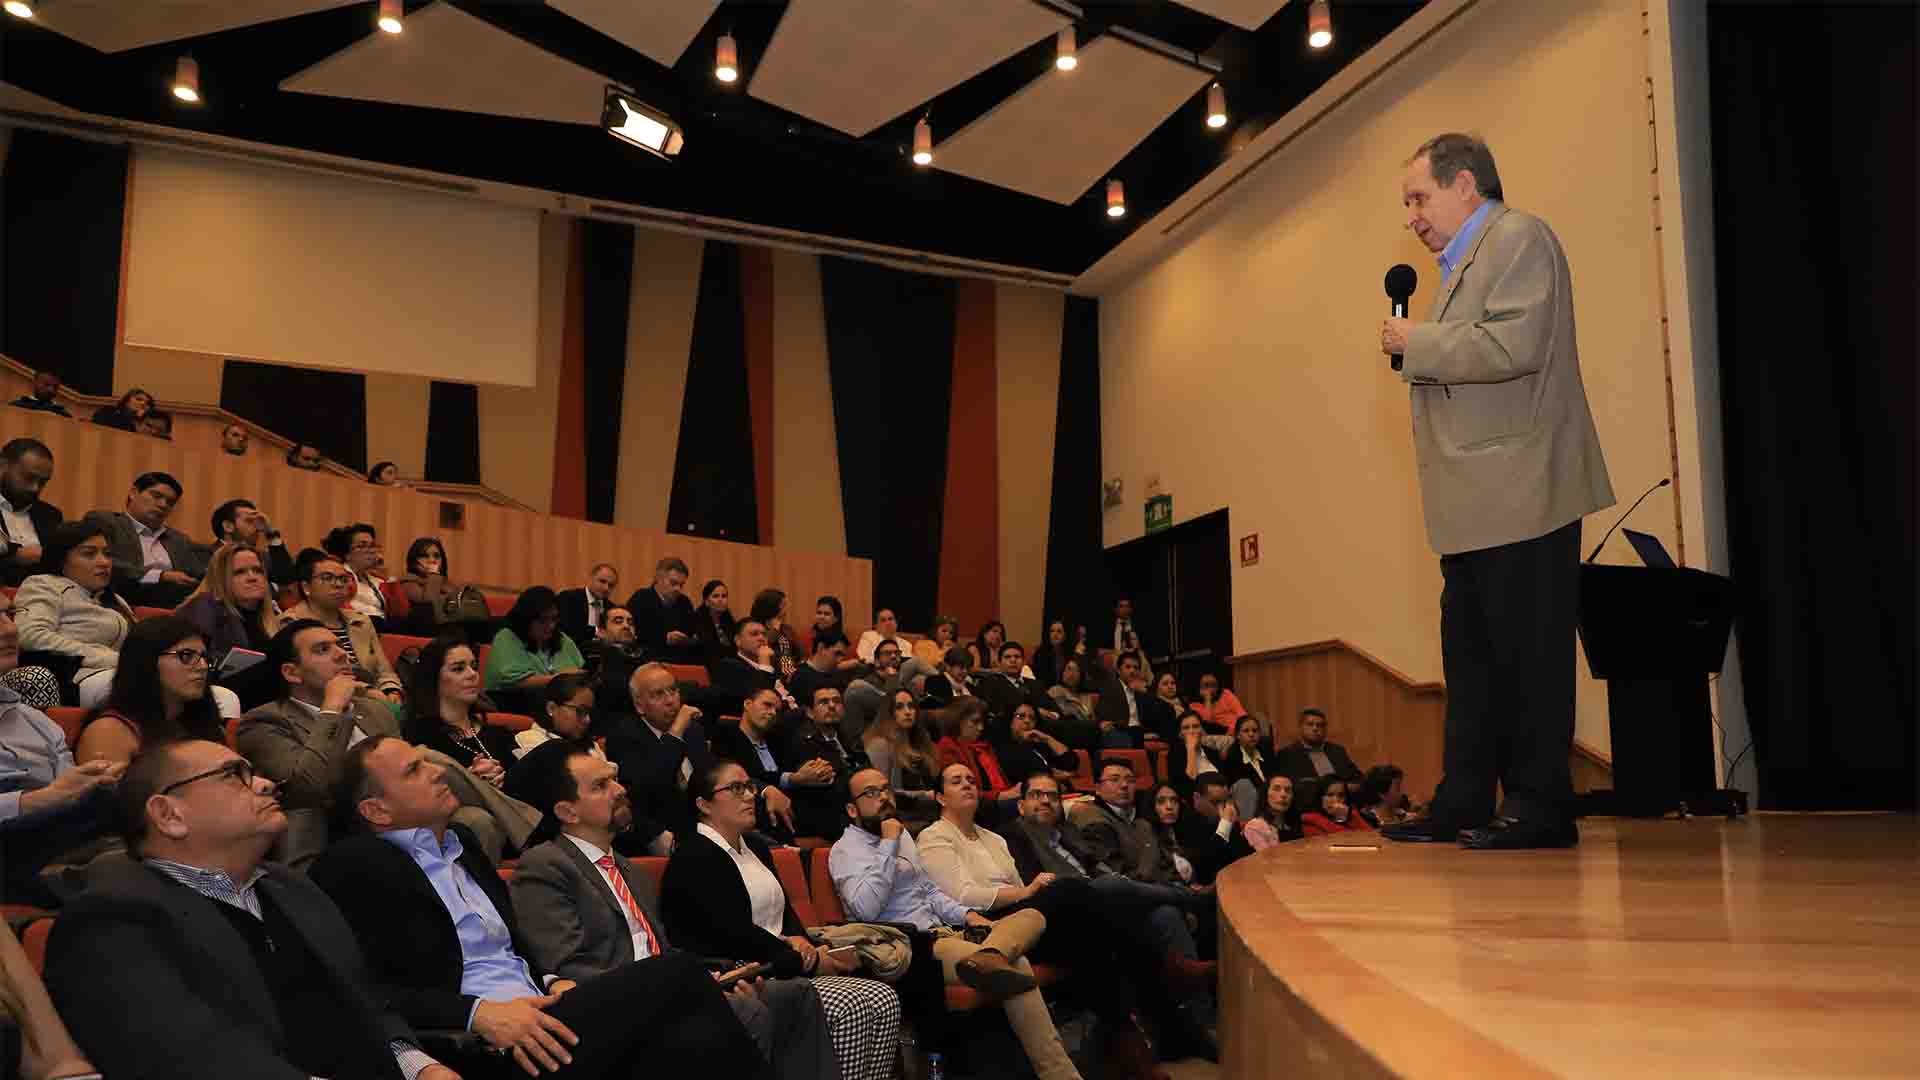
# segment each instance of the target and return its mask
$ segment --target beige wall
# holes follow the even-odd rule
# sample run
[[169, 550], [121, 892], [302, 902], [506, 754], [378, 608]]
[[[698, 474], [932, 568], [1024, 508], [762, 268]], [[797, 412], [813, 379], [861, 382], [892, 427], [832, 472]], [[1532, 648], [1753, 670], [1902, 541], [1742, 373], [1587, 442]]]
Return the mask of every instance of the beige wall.
[[365, 377], [367, 440], [367, 461], [369, 468], [381, 461], [394, 461], [402, 478], [423, 478], [432, 380], [414, 377], [368, 372]]
[[636, 229], [626, 374], [623, 391], [615, 517], [616, 524], [647, 529], [666, 528], [705, 240], [677, 233]]
[[539, 226], [539, 291], [535, 385], [529, 389], [496, 385], [480, 385], [478, 395], [482, 480], [488, 485], [543, 513], [551, 507], [558, 389], [570, 248], [571, 217], [543, 212]]
[[[1424, 139], [1444, 130], [1475, 130], [1492, 144], [1511, 204], [1542, 216], [1557, 231], [1572, 264], [1583, 371], [1614, 485], [1624, 501], [1667, 472], [1672, 455], [1660, 327], [1644, 80], [1648, 60], [1633, 0], [1572, 4], [1485, 0], [1452, 23], [1265, 164], [1207, 216], [1173, 255], [1102, 300], [1103, 474], [1125, 478], [1128, 503], [1106, 516], [1108, 545], [1139, 535], [1144, 480], [1155, 473], [1173, 497], [1177, 521], [1229, 506], [1234, 536], [1262, 534], [1262, 563], [1234, 573], [1235, 648], [1241, 653], [1343, 637], [1418, 680], [1440, 679], [1437, 561], [1427, 546], [1409, 434], [1407, 392], [1377, 350], [1384, 267], [1403, 260], [1418, 267], [1423, 283], [1412, 310], [1423, 312], [1438, 279], [1430, 255], [1405, 231], [1397, 192], [1402, 160]], [[1607, 747], [1603, 689], [1586, 677], [1583, 663], [1578, 733], [1590, 745]], [[1674, 516], [1664, 493], [1650, 500], [1636, 524], [1674, 545]], [[1608, 511], [1589, 520], [1588, 535], [1612, 521]]]
[[[773, 252], [773, 288], [774, 482], [776, 487], [774, 537], [783, 548], [844, 555], [846, 547], [841, 478], [818, 257], [811, 254], [777, 250]], [[872, 612], [848, 612], [848, 619], [859, 624], [868, 620]]]
[[1000, 284], [995, 298], [999, 465], [999, 523], [1000, 615], [1012, 640], [1022, 641], [1031, 650], [1044, 640], [1043, 609], [1059, 376], [1064, 297], [1060, 292]]
[[148, 390], [164, 407], [170, 403], [219, 405], [224, 362], [221, 356], [150, 347], [121, 342], [115, 347], [114, 392], [116, 396], [136, 387]]

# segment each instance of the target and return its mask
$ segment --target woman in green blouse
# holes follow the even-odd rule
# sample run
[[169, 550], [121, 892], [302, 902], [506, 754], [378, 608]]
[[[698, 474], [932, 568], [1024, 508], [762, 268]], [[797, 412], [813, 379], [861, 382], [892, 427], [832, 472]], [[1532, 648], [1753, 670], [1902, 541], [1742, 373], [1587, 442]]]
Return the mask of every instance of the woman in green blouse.
[[534, 586], [521, 593], [506, 617], [506, 625], [495, 635], [485, 668], [485, 686], [501, 707], [531, 715], [531, 710], [509, 708], [523, 697], [532, 702], [556, 675], [584, 671], [585, 661], [575, 642], [559, 628], [559, 612], [555, 591], [545, 586]]

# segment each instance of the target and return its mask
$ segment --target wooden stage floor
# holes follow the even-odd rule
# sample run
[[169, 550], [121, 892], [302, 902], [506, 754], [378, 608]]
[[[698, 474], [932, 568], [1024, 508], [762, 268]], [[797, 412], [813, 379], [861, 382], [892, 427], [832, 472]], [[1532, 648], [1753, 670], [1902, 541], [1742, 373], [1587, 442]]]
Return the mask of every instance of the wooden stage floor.
[[1588, 819], [1578, 849], [1547, 852], [1467, 852], [1452, 846], [1379, 843], [1379, 851], [1332, 851], [1327, 838], [1286, 845], [1230, 867], [1220, 878], [1223, 1077], [1251, 1080], [1303, 1076], [1507, 1077], [1920, 1076], [1920, 826], [1911, 815], [1758, 815], [1732, 822]]

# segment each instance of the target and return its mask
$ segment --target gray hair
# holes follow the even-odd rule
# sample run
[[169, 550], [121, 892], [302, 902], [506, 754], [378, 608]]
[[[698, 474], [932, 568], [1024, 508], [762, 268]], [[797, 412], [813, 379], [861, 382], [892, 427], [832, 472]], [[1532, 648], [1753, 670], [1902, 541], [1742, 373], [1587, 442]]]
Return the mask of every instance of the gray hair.
[[678, 572], [684, 576], [690, 574], [687, 564], [679, 558], [674, 556], [670, 556], [660, 559], [656, 564], [655, 572], [656, 577], [665, 575], [671, 572]]
[[1503, 200], [1503, 189], [1491, 151], [1483, 140], [1473, 134], [1445, 133], [1426, 140], [1408, 160], [1408, 164], [1424, 156], [1429, 159], [1431, 174], [1436, 184], [1444, 187], [1451, 184], [1458, 172], [1465, 170], [1473, 175], [1477, 192], [1483, 197], [1492, 200]]

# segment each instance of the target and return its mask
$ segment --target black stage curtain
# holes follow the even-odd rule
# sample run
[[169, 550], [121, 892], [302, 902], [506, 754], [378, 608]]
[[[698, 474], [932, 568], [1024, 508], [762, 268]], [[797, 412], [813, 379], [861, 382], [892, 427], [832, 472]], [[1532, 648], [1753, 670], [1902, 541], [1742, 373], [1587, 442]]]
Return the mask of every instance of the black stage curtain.
[[424, 470], [426, 479], [446, 483], [477, 484], [481, 482], [481, 474], [477, 386], [436, 380], [430, 384], [429, 408]]
[[753, 433], [747, 377], [739, 247], [729, 243], [708, 240], [704, 248], [668, 514], [667, 531], [745, 543], [759, 543]]
[[953, 280], [833, 257], [821, 257], [820, 268], [848, 555], [872, 559], [875, 604], [893, 607], [902, 626], [918, 630], [929, 628], [936, 611], [955, 341], [955, 288]]
[[1045, 618], [1066, 620], [1071, 636], [1076, 625], [1094, 626], [1111, 615], [1103, 549], [1099, 335], [1099, 301], [1070, 295], [1065, 301], [1062, 336], [1044, 600]]
[[1916, 145], [1915, 8], [1909, 5], [1768, 5], [1715, 3], [1708, 15], [1716, 260], [1731, 566], [1744, 603], [1737, 633], [1763, 806], [1778, 809], [1896, 808], [1915, 805], [1915, 337]]
[[586, 513], [589, 520], [612, 524], [615, 509], [634, 254], [634, 230], [627, 225], [589, 220], [584, 223], [582, 239], [583, 256], [584, 410]]
[[129, 149], [125, 144], [92, 142], [24, 128], [14, 130], [0, 189], [0, 351], [33, 368], [57, 372], [72, 389], [87, 394], [115, 394], [113, 374]]
[[312, 369], [231, 359], [224, 362], [220, 399], [220, 407], [281, 435], [313, 445], [327, 458], [365, 473], [367, 466], [367, 429], [365, 376], [358, 373]]

